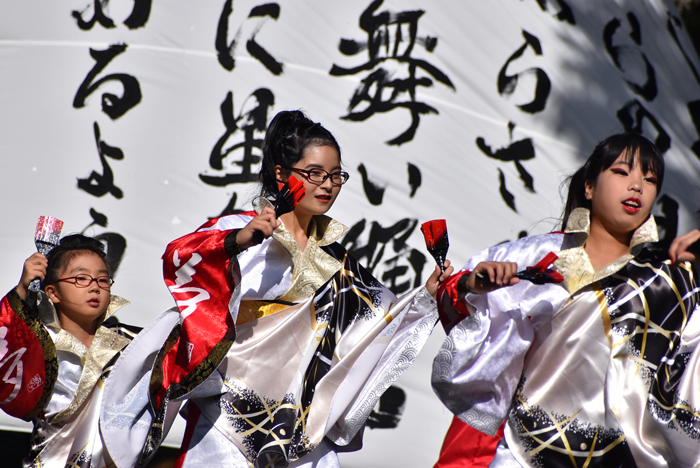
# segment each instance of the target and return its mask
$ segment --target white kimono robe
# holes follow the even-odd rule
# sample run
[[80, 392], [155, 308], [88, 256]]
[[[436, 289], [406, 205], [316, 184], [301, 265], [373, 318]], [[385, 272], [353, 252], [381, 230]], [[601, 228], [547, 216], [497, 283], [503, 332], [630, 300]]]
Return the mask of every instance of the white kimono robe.
[[445, 313], [450, 315], [461, 300], [471, 315], [454, 325], [434, 362], [433, 388], [444, 403], [466, 424], [492, 435], [505, 417], [505, 435], [491, 466], [556, 467], [562, 466], [669, 467], [694, 467], [700, 463], [700, 310], [700, 290], [689, 264], [672, 265], [647, 244], [658, 240], [652, 217], [634, 233], [629, 253], [596, 272], [583, 248], [589, 227], [588, 210], [576, 209], [570, 217], [566, 232], [531, 237], [493, 247], [474, 258], [464, 268], [473, 269], [481, 260], [517, 262], [519, 270], [533, 265], [552, 251], [559, 256], [552, 267], [564, 277], [564, 283], [536, 285], [527, 281], [483, 295], [469, 294], [447, 300]]
[[[99, 427], [100, 406], [102, 401], [104, 383], [113, 364], [138, 331], [135, 327], [124, 326], [112, 320], [105, 322], [99, 327], [89, 348], [70, 334], [61, 329], [54, 307], [45, 293], [31, 293], [27, 301], [22, 301], [14, 290], [4, 297], [0, 309], [0, 399], [0, 407], [9, 414], [33, 422], [32, 446], [24, 465], [30, 467], [61, 467], [102, 468], [111, 464], [111, 458], [104, 446]], [[105, 319], [129, 302], [117, 296], [111, 296]]]
[[[117, 466], [134, 467], [147, 461], [162, 439], [181, 401], [187, 399], [188, 427], [183, 445], [186, 452], [183, 466], [275, 467], [294, 466], [339, 466], [335, 452], [348, 446], [359, 433], [381, 394], [410, 366], [429, 336], [437, 319], [436, 303], [423, 286], [397, 298], [369, 274], [337, 242], [347, 229], [327, 216], [314, 217], [315, 231], [303, 253], [283, 225], [268, 240], [232, 257], [231, 234], [251, 221], [253, 213], [223, 217], [209, 222], [195, 232], [171, 243], [164, 256], [165, 279], [179, 307], [163, 314], [140, 335], [120, 362], [106, 388], [110, 395], [104, 406], [104, 430]], [[145, 439], [146, 451], [139, 453]]]

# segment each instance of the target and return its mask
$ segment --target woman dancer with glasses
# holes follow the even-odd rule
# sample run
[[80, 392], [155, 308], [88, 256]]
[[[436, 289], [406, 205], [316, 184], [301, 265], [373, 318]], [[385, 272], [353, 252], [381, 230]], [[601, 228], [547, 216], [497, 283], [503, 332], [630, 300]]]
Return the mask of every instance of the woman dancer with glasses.
[[[438, 266], [425, 285], [397, 298], [353, 259], [339, 243], [347, 228], [324, 214], [332, 207], [349, 175], [341, 169], [340, 147], [329, 131], [297, 110], [278, 113], [271, 122], [262, 146], [261, 196], [255, 203], [256, 212], [227, 216], [210, 221], [195, 232], [171, 243], [163, 254], [165, 278], [179, 309], [164, 315], [131, 347], [134, 368], [143, 366], [143, 357], [148, 356], [148, 374], [139, 382], [150, 382], [149, 387], [127, 378], [111, 378], [107, 386], [114, 397], [106, 412], [139, 414], [146, 430], [135, 436], [141, 426], [135, 422], [130, 434], [115, 429], [115, 445], [124, 447], [124, 453], [114, 459], [121, 467], [145, 463], [162, 438], [181, 400], [190, 400], [185, 408], [187, 427], [178, 466], [277, 467], [339, 467], [336, 451], [359, 450], [364, 423], [381, 395], [415, 358], [431, 332], [438, 316], [434, 298], [441, 279], [450, 276], [451, 266], [441, 275]], [[306, 194], [294, 209], [278, 217], [268, 198], [279, 198], [280, 185], [294, 175], [302, 181]], [[131, 440], [148, 440], [144, 454], [127, 453]], [[145, 405], [151, 403], [154, 412], [142, 413], [135, 402]], [[113, 375], [134, 375], [125, 365]], [[128, 392], [131, 385], [140, 389], [121, 399], [116, 396]]]
[[[0, 407], [8, 414], [34, 423], [31, 439], [31, 452], [25, 460], [25, 466], [80, 466], [85, 459], [93, 466], [107, 466], [111, 460], [102, 440], [99, 428], [100, 407], [102, 396], [102, 380], [106, 378], [113, 363], [139, 330], [107, 319], [129, 302], [110, 293], [113, 282], [107, 265], [103, 244], [98, 240], [81, 235], [67, 236], [46, 256], [36, 252], [25, 261], [19, 284], [3, 298], [0, 307], [0, 393]], [[29, 291], [30, 282], [37, 278], [41, 280], [41, 292]]]
[[[490, 248], [470, 260], [463, 270], [448, 280], [440, 302], [448, 336], [433, 366], [433, 388], [446, 406], [465, 423], [455, 420], [448, 434], [437, 467], [694, 467], [700, 465], [700, 392], [697, 385], [700, 368], [700, 289], [691, 262], [700, 260], [698, 229], [674, 240], [670, 247], [658, 245], [657, 227], [650, 212], [664, 180], [664, 158], [655, 146], [640, 134], [626, 133], [608, 137], [597, 145], [586, 163], [571, 178], [561, 232], [534, 236]], [[540, 264], [540, 279], [558, 281], [541, 283], [519, 280], [525, 269]]]

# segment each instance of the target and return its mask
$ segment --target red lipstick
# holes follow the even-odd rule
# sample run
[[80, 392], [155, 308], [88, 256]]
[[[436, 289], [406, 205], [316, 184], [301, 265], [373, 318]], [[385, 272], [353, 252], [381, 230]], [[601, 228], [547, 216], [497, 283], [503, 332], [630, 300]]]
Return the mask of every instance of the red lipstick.
[[635, 197], [630, 197], [622, 202], [624, 208], [628, 213], [633, 214], [637, 213], [641, 209], [642, 205], [641, 200]]

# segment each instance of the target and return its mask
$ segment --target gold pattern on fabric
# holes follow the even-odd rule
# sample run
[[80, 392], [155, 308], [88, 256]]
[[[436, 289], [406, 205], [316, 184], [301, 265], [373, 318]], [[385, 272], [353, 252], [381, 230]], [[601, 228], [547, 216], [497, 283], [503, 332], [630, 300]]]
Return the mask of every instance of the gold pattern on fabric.
[[574, 234], [577, 247], [560, 251], [557, 258], [552, 267], [564, 277], [564, 285], [571, 295], [583, 288], [615, 273], [622, 269], [635, 256], [645, 243], [658, 242], [658, 230], [652, 215], [640, 227], [636, 229], [632, 237], [628, 253], [620, 257], [597, 271], [593, 267], [585, 250], [584, 245], [590, 233], [590, 211], [585, 208], [577, 208], [571, 212], [566, 228], [566, 234]]
[[156, 403], [156, 397], [158, 392], [163, 384], [164, 376], [163, 362], [166, 356], [176, 344], [178, 344], [180, 338], [181, 328], [179, 323], [173, 327], [158, 353], [155, 360], [151, 374], [149, 385], [149, 396], [154, 407], [159, 413], [164, 409], [162, 404], [160, 408]]
[[[340, 269], [313, 300], [307, 300], [254, 322], [247, 323], [238, 328], [238, 336], [220, 369], [226, 388], [222, 397], [196, 403], [204, 416], [256, 466], [265, 466], [277, 456], [284, 464], [302, 457], [316, 447], [327, 433], [333, 405], [347, 405], [348, 412], [356, 400], [366, 402], [339, 421], [346, 426], [338, 430], [349, 442], [357, 432], [383, 391], [398, 375], [380, 360], [388, 359], [388, 353], [396, 351], [402, 355], [389, 365], [394, 370], [394, 362], [404, 362], [404, 357], [417, 353], [410, 343], [414, 341], [414, 328], [387, 327], [389, 320], [411, 311], [431, 314], [420, 332], [429, 334], [435, 321], [434, 310], [423, 304], [424, 289], [419, 288], [398, 300], [369, 275], [363, 276], [356, 261], [348, 255]], [[394, 311], [386, 311], [392, 301], [397, 301]], [[367, 386], [358, 391], [357, 386], [364, 381]], [[373, 384], [375, 378], [382, 382]]]
[[[267, 436], [272, 433], [254, 420], [259, 419], [262, 414], [266, 415], [270, 422], [274, 422], [277, 412], [284, 410], [290, 410], [295, 413], [299, 411], [299, 419], [294, 426], [302, 425], [302, 432], [305, 431], [305, 425], [309, 408], [304, 410], [301, 404], [295, 404], [284, 398], [274, 402], [270, 402], [262, 395], [254, 389], [250, 387], [239, 388], [236, 384], [226, 379], [223, 384], [241, 399], [247, 401], [252, 397], [246, 393], [251, 392], [255, 400], [260, 402], [263, 408], [262, 410], [255, 409], [248, 406], [250, 413], [245, 413], [236, 407], [232, 407], [236, 414], [232, 419], [241, 419], [247, 422], [251, 428], [240, 433], [242, 437], [246, 437], [257, 432], [261, 432]], [[284, 451], [284, 445], [289, 444], [288, 440], [286, 441], [277, 439], [279, 447]]]
[[[638, 374], [641, 368], [642, 364], [656, 368], [652, 364], [642, 359], [646, 354], [647, 340], [648, 342], [649, 325], [651, 321], [649, 305], [643, 290], [632, 280], [619, 276], [622, 279], [635, 291], [642, 303], [644, 314], [644, 326], [642, 332], [642, 342], [640, 348], [640, 357], [625, 355], [619, 357], [626, 357], [637, 362], [637, 369], [634, 375]], [[636, 333], [632, 333], [621, 341], [615, 342], [612, 346], [613, 350], [617, 347], [621, 346], [632, 339]]]
[[[58, 334], [61, 330], [61, 325], [54, 305], [50, 298], [45, 293], [41, 292], [38, 298], [37, 303], [40, 319], [45, 326]], [[119, 310], [131, 302], [117, 295], [110, 295], [110, 301], [103, 317], [100, 321], [100, 325], [105, 320], [113, 315]]]
[[[231, 330], [225, 334], [223, 338], [214, 346], [205, 359], [200, 362], [195, 369], [183, 377], [179, 385], [171, 384], [171, 388], [176, 388], [171, 394], [171, 398], [177, 398], [190, 392], [206, 380], [218, 367], [221, 362], [226, 356], [235, 336], [235, 332]], [[152, 377], [151, 382], [154, 382]]]
[[313, 295], [317, 289], [331, 278], [341, 267], [341, 263], [321, 249], [321, 247], [337, 242], [348, 230], [345, 226], [329, 217], [321, 215], [312, 218], [309, 228], [310, 234], [306, 248], [302, 251], [293, 236], [282, 223], [273, 233], [273, 237], [277, 240], [292, 257], [293, 265], [292, 283], [289, 289], [280, 299], [290, 301], [297, 301]]
[[601, 317], [603, 322], [603, 327], [606, 338], [609, 346], [612, 348], [612, 324], [610, 314], [607, 305], [607, 300], [604, 291], [600, 290], [595, 290], [594, 292], [599, 304], [600, 308]]
[[[374, 315], [379, 314], [379, 310], [375, 305], [372, 298], [370, 297], [368, 293], [361, 290], [356, 287], [357, 282], [358, 282], [355, 278], [354, 272], [350, 269], [344, 267], [342, 273], [349, 285], [351, 285], [352, 290], [370, 309]], [[394, 319], [392, 313], [393, 303], [388, 308], [389, 312], [384, 318], [388, 324]]]
[[[560, 421], [547, 411], [543, 409], [542, 410], [552, 422], [552, 425], [556, 431], [557, 437], [561, 439], [567, 454], [572, 462], [572, 466], [576, 466], [576, 463], [571, 446], [566, 435], [564, 427], [569, 425], [576, 417], [580, 413], [581, 408], [572, 415]], [[539, 431], [529, 431], [523, 426], [525, 433], [535, 441], [540, 444], [539, 446], [530, 450], [529, 454], [534, 455], [545, 449], [548, 449], [556, 437], [545, 440], [540, 439], [537, 435]], [[517, 398], [521, 405], [527, 406], [527, 403], [521, 398]]]
[[[629, 262], [640, 267], [644, 266], [652, 270], [657, 275], [665, 280], [675, 295], [682, 313], [683, 317], [681, 329], [685, 329], [688, 318], [688, 312], [687, 310], [681, 294], [677, 286], [669, 275], [661, 269], [653, 267], [651, 264], [641, 264], [634, 260]], [[692, 268], [689, 268], [688, 263], [684, 262], [679, 265], [679, 267], [684, 269], [689, 272], [692, 280]], [[670, 263], [669, 259], [664, 263]]]
[[252, 301], [241, 301], [236, 322], [237, 327], [249, 322], [275, 313], [288, 307], [288, 304], [274, 303], [263, 301], [250, 300]]
[[[544, 465], [551, 459], [567, 454], [572, 466], [588, 466], [609, 455], [609, 461], [620, 461], [630, 449], [621, 448], [624, 443], [632, 447], [651, 446], [646, 440], [657, 440], [667, 427], [672, 437], [688, 435], [687, 442], [667, 445], [671, 451], [675, 447], [688, 448], [695, 459], [685, 467], [697, 464], [697, 422], [700, 418], [694, 382], [685, 382], [697, 373], [697, 361], [693, 362], [698, 334], [696, 330], [685, 330], [697, 304], [697, 285], [688, 281], [688, 275], [674, 276], [674, 267], [643, 254], [628, 262], [626, 269], [612, 275], [609, 281], [584, 288], [575, 295], [574, 300], [554, 315], [550, 327], [559, 332], [536, 340], [528, 352], [510, 428], [524, 441], [516, 447], [518, 455], [536, 457]], [[662, 451], [644, 454], [638, 466], [657, 466], [652, 462], [660, 459]], [[565, 358], [560, 354], [563, 348], [570, 350]], [[659, 433], [649, 420], [664, 429]], [[576, 393], [576, 403], [566, 396]], [[556, 379], [555, 375], [567, 375], [567, 379]], [[547, 370], [537, 364], [547, 362]], [[679, 266], [678, 272], [688, 271]]]
[[87, 399], [102, 375], [104, 368], [114, 356], [127, 346], [131, 340], [105, 327], [99, 327], [89, 348], [65, 330], [60, 331], [55, 344], [57, 350], [69, 352], [81, 357], [83, 367], [78, 385], [74, 397], [69, 406], [54, 416], [50, 422], [54, 425], [64, 424]]

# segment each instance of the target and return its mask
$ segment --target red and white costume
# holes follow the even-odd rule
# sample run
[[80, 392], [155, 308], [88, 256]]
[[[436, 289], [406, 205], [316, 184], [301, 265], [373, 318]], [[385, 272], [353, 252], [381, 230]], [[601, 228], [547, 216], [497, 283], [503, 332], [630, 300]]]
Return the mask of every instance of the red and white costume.
[[[161, 441], [181, 402], [187, 400], [188, 424], [180, 466], [273, 467], [297, 466], [338, 467], [336, 452], [353, 446], [378, 398], [413, 361], [438, 321], [436, 303], [423, 286], [397, 298], [359, 265], [338, 242], [347, 229], [327, 216], [314, 216], [308, 244], [303, 251], [282, 224], [271, 237], [239, 254], [235, 253], [235, 232], [248, 224], [254, 213], [220, 217], [170, 244], [163, 258], [165, 279], [178, 305], [148, 326], [120, 360], [107, 387], [110, 397], [105, 403], [103, 430], [118, 466], [136, 466], [146, 461]], [[145, 439], [146, 451], [138, 452]]]

